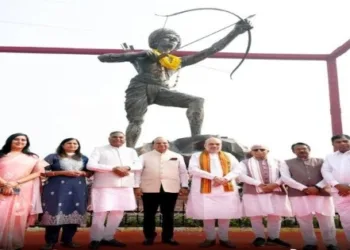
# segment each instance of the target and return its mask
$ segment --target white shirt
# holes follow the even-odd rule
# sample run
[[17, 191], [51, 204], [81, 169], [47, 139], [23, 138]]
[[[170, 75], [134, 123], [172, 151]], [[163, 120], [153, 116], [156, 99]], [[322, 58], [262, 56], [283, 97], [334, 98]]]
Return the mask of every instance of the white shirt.
[[[134, 187], [134, 171], [141, 170], [142, 168], [137, 153], [135, 149], [123, 146], [119, 147], [114, 147], [110, 145], [95, 148], [89, 159], [87, 166], [87, 170], [88, 169], [95, 172], [94, 176], [93, 187], [105, 188], [108, 187]], [[113, 172], [113, 168], [117, 167], [119, 166], [130, 167], [130, 172], [128, 176], [122, 177], [117, 176]]]
[[[348, 151], [344, 153], [338, 151], [326, 156], [326, 157], [322, 167], [321, 170], [323, 177], [327, 183], [333, 187], [338, 184], [344, 184], [349, 185], [350, 183], [350, 151]], [[334, 187], [332, 191], [337, 191]]]

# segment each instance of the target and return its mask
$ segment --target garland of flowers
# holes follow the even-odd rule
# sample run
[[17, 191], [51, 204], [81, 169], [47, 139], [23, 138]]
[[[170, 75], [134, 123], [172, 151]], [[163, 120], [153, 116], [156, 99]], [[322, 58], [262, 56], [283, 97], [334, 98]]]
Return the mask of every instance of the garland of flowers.
[[[181, 66], [181, 58], [171, 54], [167, 54], [167, 55], [160, 59], [159, 58], [159, 63], [165, 68], [172, 70], [178, 70]], [[156, 54], [154, 55], [160, 56], [161, 54], [158, 50], [154, 50], [152, 51]]]

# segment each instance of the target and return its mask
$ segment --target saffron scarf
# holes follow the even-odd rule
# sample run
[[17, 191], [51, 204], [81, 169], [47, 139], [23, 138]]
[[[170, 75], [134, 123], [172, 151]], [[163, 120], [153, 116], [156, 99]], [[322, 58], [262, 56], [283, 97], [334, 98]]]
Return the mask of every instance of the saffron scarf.
[[[172, 70], [178, 70], [181, 66], [181, 58], [174, 55], [169, 54], [164, 57], [160, 59], [159, 58], [159, 62], [164, 68]], [[159, 56], [162, 54], [157, 50], [153, 50], [153, 53], [155, 53], [155, 55]]]
[[[223, 172], [223, 176], [227, 175], [230, 171], [231, 166], [229, 157], [223, 152], [221, 150], [218, 154], [221, 165]], [[207, 172], [211, 173], [210, 162], [210, 157], [209, 152], [205, 151], [203, 151], [200, 155], [200, 169]], [[212, 184], [212, 180], [204, 178], [201, 178], [201, 193], [206, 194], [211, 193]], [[224, 185], [223, 184], [225, 193], [226, 192], [230, 192], [234, 191], [234, 188], [231, 181]]]

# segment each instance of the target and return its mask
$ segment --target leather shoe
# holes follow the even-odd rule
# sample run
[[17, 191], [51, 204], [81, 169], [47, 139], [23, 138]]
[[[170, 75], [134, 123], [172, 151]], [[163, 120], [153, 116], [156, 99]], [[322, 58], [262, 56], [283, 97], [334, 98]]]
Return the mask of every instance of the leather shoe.
[[49, 243], [45, 244], [42, 248], [41, 246], [40, 250], [53, 250], [55, 246], [56, 245], [52, 243]]
[[91, 241], [88, 247], [89, 249], [93, 250], [97, 250], [99, 248], [100, 244], [100, 242], [98, 241]]
[[214, 240], [206, 240], [198, 245], [200, 246], [198, 247], [202, 248], [206, 248], [211, 247], [216, 245], [216, 241]]
[[315, 245], [306, 245], [301, 249], [304, 250], [316, 250], [319, 248]]
[[266, 242], [270, 245], [273, 244], [274, 244], [290, 248], [291, 246], [291, 244], [281, 240], [282, 239], [276, 238], [274, 239], [268, 238]]
[[121, 247], [126, 247], [126, 244], [118, 241], [114, 239], [110, 240], [103, 240], [99, 243], [102, 245], [108, 246]]
[[63, 243], [62, 241], [61, 245], [62, 247], [67, 248], [78, 248], [82, 246], [76, 243], [71, 242], [69, 243]]
[[142, 243], [143, 245], [148, 246], [155, 244], [154, 243], [154, 239], [145, 239]]
[[228, 248], [236, 248], [236, 247], [232, 242], [228, 241], [224, 241], [220, 240], [219, 243], [220, 245], [225, 247]]
[[264, 238], [259, 237], [255, 239], [252, 244], [257, 247], [261, 247], [265, 245], [265, 241], [266, 242]]
[[162, 240], [162, 243], [174, 246], [178, 246], [180, 244], [178, 242], [172, 239], [168, 239], [170, 240]]
[[338, 250], [340, 249], [336, 246], [332, 245], [327, 245], [326, 248], [328, 250]]

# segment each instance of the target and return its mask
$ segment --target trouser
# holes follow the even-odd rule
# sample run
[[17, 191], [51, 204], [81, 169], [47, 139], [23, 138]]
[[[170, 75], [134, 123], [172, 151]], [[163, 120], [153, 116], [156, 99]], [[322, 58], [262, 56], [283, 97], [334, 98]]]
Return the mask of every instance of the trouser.
[[[272, 215], [268, 215], [267, 218], [267, 226], [268, 236], [270, 239], [274, 239], [279, 238], [281, 228], [281, 224], [282, 220], [281, 216]], [[254, 233], [256, 238], [260, 237], [261, 238], [265, 238], [265, 228], [262, 221], [263, 217], [264, 216], [253, 216], [255, 217], [250, 217], [251, 225], [252, 225], [252, 229]]]
[[153, 239], [155, 235], [155, 216], [157, 212], [159, 205], [160, 207], [160, 211], [162, 215], [162, 240], [169, 240], [173, 238], [174, 224], [174, 211], [176, 203], [178, 197], [178, 193], [169, 193], [164, 191], [162, 187], [159, 193], [143, 193], [142, 197], [144, 213], [143, 232], [146, 239]]
[[67, 225], [47, 226], [45, 228], [45, 240], [47, 244], [55, 244], [58, 242], [59, 234], [62, 227], [62, 229], [61, 242], [66, 243], [71, 243], [75, 234], [77, 230], [78, 226], [77, 224], [67, 224]]
[[348, 242], [350, 243], [350, 212], [349, 214], [350, 206], [350, 195], [343, 197], [338, 195], [340, 194], [337, 193], [332, 193], [332, 197], [333, 197], [336, 210], [339, 215], [341, 223], [343, 230]]
[[[333, 216], [325, 216], [321, 214], [317, 213], [316, 212], [316, 217], [318, 221], [324, 244], [327, 245], [332, 245], [336, 246], [337, 245], [335, 224]], [[296, 218], [299, 224], [301, 233], [304, 241], [306, 246], [307, 245], [317, 245], [317, 239], [314, 231], [313, 218], [313, 214], [308, 214], [310, 215], [302, 216], [296, 216]]]
[[[212, 241], [212, 240], [216, 240], [215, 221], [214, 219], [209, 219], [211, 220], [203, 220], [203, 229], [205, 233], [206, 239]], [[218, 219], [218, 235], [220, 240], [224, 241], [228, 241], [228, 235], [230, 219]]]
[[[114, 237], [116, 230], [119, 226], [122, 220], [124, 215], [124, 211], [111, 211], [109, 212], [95, 212], [93, 213], [92, 224], [90, 230], [90, 235], [91, 241], [100, 241], [103, 239], [108, 241], [114, 239]], [[105, 221], [107, 217], [107, 222], [105, 227]]]

